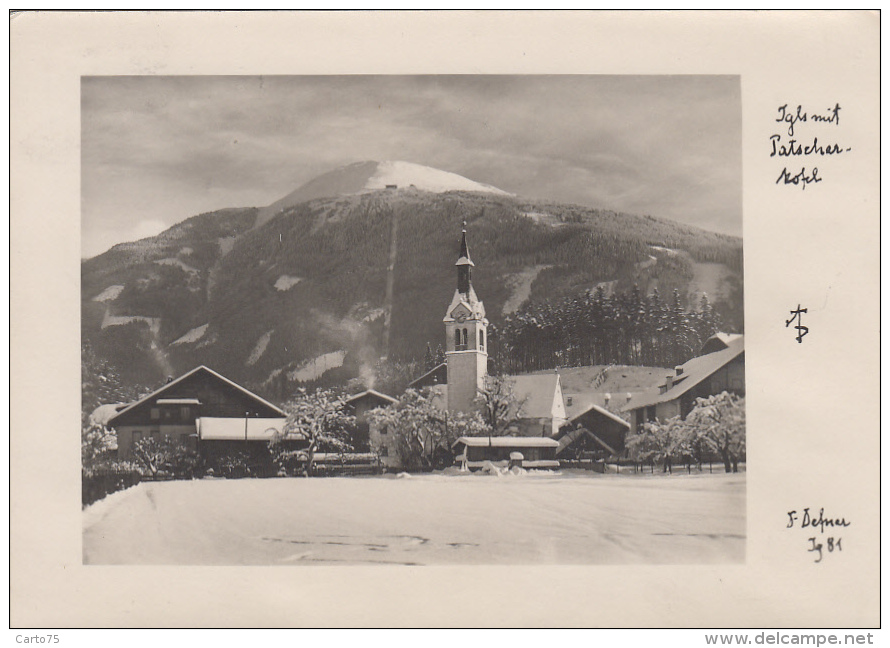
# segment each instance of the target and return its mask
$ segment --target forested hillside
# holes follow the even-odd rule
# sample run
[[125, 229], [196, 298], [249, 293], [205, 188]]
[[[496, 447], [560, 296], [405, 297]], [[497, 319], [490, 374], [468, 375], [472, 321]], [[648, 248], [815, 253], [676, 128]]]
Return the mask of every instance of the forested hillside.
[[[114, 364], [128, 383], [149, 385], [203, 363], [240, 382], [275, 395], [324, 376], [329, 384], [362, 375], [371, 383], [382, 358], [403, 362], [422, 359], [428, 344], [434, 348], [445, 340], [441, 319], [455, 289], [454, 267], [462, 222], [466, 221], [474, 268], [473, 282], [494, 326], [499, 361], [514, 371], [582, 363], [675, 364], [716, 321], [728, 331], [742, 331], [742, 240], [654, 218], [481, 192], [432, 193], [408, 187], [317, 199], [288, 207], [256, 227], [256, 209], [226, 210], [194, 217], [153, 238], [118, 246], [82, 264], [82, 336], [98, 356]], [[699, 315], [703, 293], [708, 293], [708, 315]]]

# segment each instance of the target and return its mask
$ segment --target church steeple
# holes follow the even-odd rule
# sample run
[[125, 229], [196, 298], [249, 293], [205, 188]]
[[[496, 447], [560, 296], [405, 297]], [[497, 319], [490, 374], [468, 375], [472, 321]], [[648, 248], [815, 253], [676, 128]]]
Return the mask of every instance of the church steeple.
[[469, 294], [471, 286], [471, 267], [475, 266], [470, 258], [468, 249], [466, 233], [466, 221], [464, 221], [463, 226], [460, 246], [459, 257], [455, 265], [457, 266], [457, 288], [458, 292], [465, 295]]
[[443, 320], [446, 336], [446, 355], [448, 392], [447, 399], [449, 411], [471, 411], [479, 390], [483, 388], [487, 369], [487, 320], [483, 303], [478, 298], [471, 282], [471, 268], [475, 266], [469, 255], [466, 232], [466, 223], [464, 222], [462, 231], [457, 269], [457, 288]]

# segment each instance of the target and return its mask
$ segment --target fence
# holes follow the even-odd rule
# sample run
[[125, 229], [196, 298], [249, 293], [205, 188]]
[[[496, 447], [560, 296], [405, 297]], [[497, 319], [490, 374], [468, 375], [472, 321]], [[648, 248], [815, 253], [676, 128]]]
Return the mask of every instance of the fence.
[[82, 471], [82, 506], [87, 506], [103, 498], [112, 493], [128, 488], [137, 484], [142, 480], [142, 476], [137, 470], [113, 467], [114, 468], [101, 468], [88, 471]]

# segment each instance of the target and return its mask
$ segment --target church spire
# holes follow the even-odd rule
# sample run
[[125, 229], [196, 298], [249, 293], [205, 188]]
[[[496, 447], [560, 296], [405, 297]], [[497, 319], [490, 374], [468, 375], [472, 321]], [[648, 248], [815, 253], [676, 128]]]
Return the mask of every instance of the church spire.
[[466, 236], [466, 221], [464, 221], [462, 231], [461, 241], [460, 245], [459, 258], [456, 263], [458, 273], [457, 274], [458, 283], [457, 288], [458, 292], [462, 294], [469, 294], [471, 286], [471, 267], [475, 266], [470, 258], [468, 248]]

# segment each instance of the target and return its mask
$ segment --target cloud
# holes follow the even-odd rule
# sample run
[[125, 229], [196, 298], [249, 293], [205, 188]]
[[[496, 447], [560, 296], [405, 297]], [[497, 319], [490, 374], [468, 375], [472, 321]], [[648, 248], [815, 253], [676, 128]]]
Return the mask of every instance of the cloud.
[[362, 160], [404, 160], [441, 168], [520, 195], [661, 216], [737, 234], [741, 232], [741, 108], [738, 76], [365, 76], [293, 77], [86, 77], [82, 83], [82, 155], [84, 248], [97, 246], [101, 232], [118, 242], [134, 235], [133, 222], [173, 224], [195, 214], [225, 207], [266, 206], [312, 178], [339, 166]]

